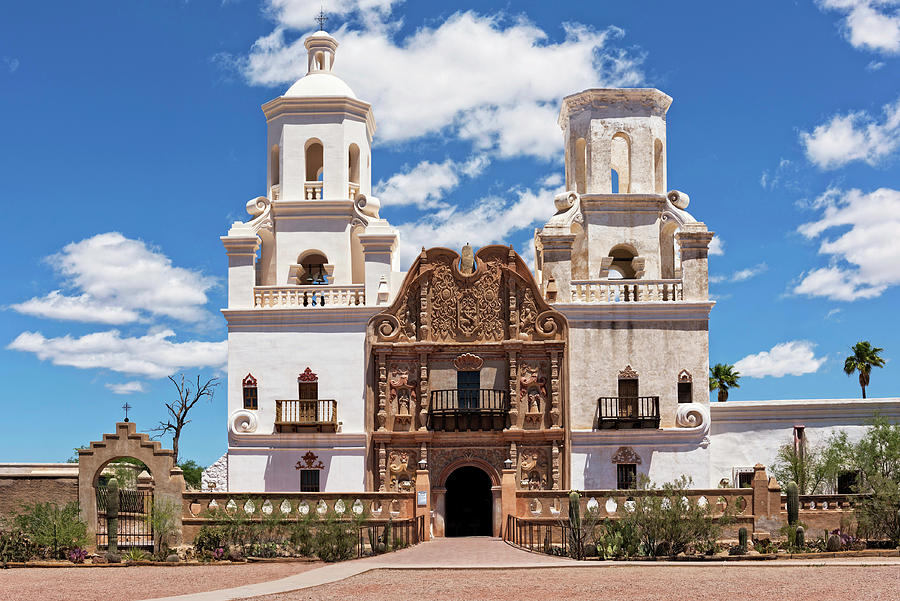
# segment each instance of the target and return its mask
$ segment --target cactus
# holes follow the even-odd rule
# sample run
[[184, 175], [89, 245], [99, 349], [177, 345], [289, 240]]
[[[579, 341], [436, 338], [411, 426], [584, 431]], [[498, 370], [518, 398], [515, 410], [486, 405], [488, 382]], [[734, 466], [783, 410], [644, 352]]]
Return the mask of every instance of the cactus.
[[788, 483], [786, 491], [787, 493], [787, 501], [788, 523], [793, 526], [799, 522], [799, 490], [797, 484], [793, 481]]
[[748, 545], [748, 535], [746, 527], [741, 527], [738, 531], [738, 536], [739, 546], [746, 552]]
[[842, 546], [842, 541], [840, 536], [836, 534], [831, 534], [828, 538], [826, 544], [826, 550], [830, 552], [836, 552], [841, 550]]
[[107, 529], [108, 539], [108, 554], [114, 556], [118, 555], [117, 540], [118, 517], [120, 506], [119, 488], [117, 479], [114, 477], [108, 481], [108, 490], [106, 508]]
[[570, 537], [570, 556], [576, 559], [582, 559], [582, 546], [580, 504], [580, 494], [576, 491], [569, 492], [569, 506], [568, 511], [569, 515]]
[[805, 541], [805, 529], [801, 526], [796, 527], [795, 542], [795, 546], [799, 549], [803, 550], [806, 546]]

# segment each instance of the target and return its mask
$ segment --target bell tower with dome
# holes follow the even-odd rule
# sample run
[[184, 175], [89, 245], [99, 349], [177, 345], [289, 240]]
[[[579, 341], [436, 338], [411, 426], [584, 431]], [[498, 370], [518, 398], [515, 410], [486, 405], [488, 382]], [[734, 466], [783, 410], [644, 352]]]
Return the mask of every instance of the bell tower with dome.
[[266, 194], [246, 202], [250, 220], [235, 222], [222, 240], [228, 256], [228, 307], [222, 311], [228, 323], [228, 415], [229, 449], [225, 461], [231, 490], [302, 490], [307, 470], [295, 469], [296, 458], [311, 452], [322, 467], [317, 481], [322, 490], [357, 490], [365, 488], [366, 443], [365, 422], [366, 324], [371, 317], [392, 302], [403, 276], [398, 267], [398, 232], [379, 216], [380, 201], [371, 196], [371, 142], [376, 128], [371, 105], [360, 99], [334, 71], [337, 41], [324, 30], [305, 38], [309, 71], [282, 95], [262, 105], [267, 125]]

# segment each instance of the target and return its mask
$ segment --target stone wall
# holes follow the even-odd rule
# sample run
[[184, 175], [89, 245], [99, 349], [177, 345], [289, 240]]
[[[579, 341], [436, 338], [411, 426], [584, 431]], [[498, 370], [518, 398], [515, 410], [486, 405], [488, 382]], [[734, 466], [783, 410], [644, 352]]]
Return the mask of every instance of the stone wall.
[[0, 517], [7, 518], [17, 513], [23, 503], [31, 503], [54, 502], [59, 506], [78, 501], [78, 477], [76, 471], [72, 476], [64, 475], [59, 476], [32, 474], [0, 474]]

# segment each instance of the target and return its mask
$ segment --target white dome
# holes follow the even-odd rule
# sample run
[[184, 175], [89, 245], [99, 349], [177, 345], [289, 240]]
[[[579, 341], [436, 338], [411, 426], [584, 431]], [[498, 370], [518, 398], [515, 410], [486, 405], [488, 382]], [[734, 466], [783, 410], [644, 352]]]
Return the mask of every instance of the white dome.
[[355, 99], [357, 98], [353, 91], [342, 79], [328, 72], [312, 72], [303, 77], [293, 84], [284, 94], [285, 97], [347, 97]]

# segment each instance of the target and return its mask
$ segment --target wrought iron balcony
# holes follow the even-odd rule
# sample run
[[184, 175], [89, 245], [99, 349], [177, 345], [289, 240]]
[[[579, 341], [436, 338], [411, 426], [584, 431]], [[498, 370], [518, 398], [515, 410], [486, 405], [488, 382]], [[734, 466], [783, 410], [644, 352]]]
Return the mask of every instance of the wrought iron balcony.
[[598, 429], [658, 428], [660, 420], [659, 405], [659, 396], [649, 396], [647, 397], [599, 397], [598, 402], [598, 412], [597, 425]]
[[306, 432], [310, 431], [325, 432], [334, 432], [337, 428], [337, 400], [276, 400], [275, 432]]
[[447, 431], [466, 430], [496, 430], [505, 428], [509, 409], [509, 398], [507, 390], [489, 389], [450, 389], [446, 390], [432, 390], [428, 416], [430, 429]]

